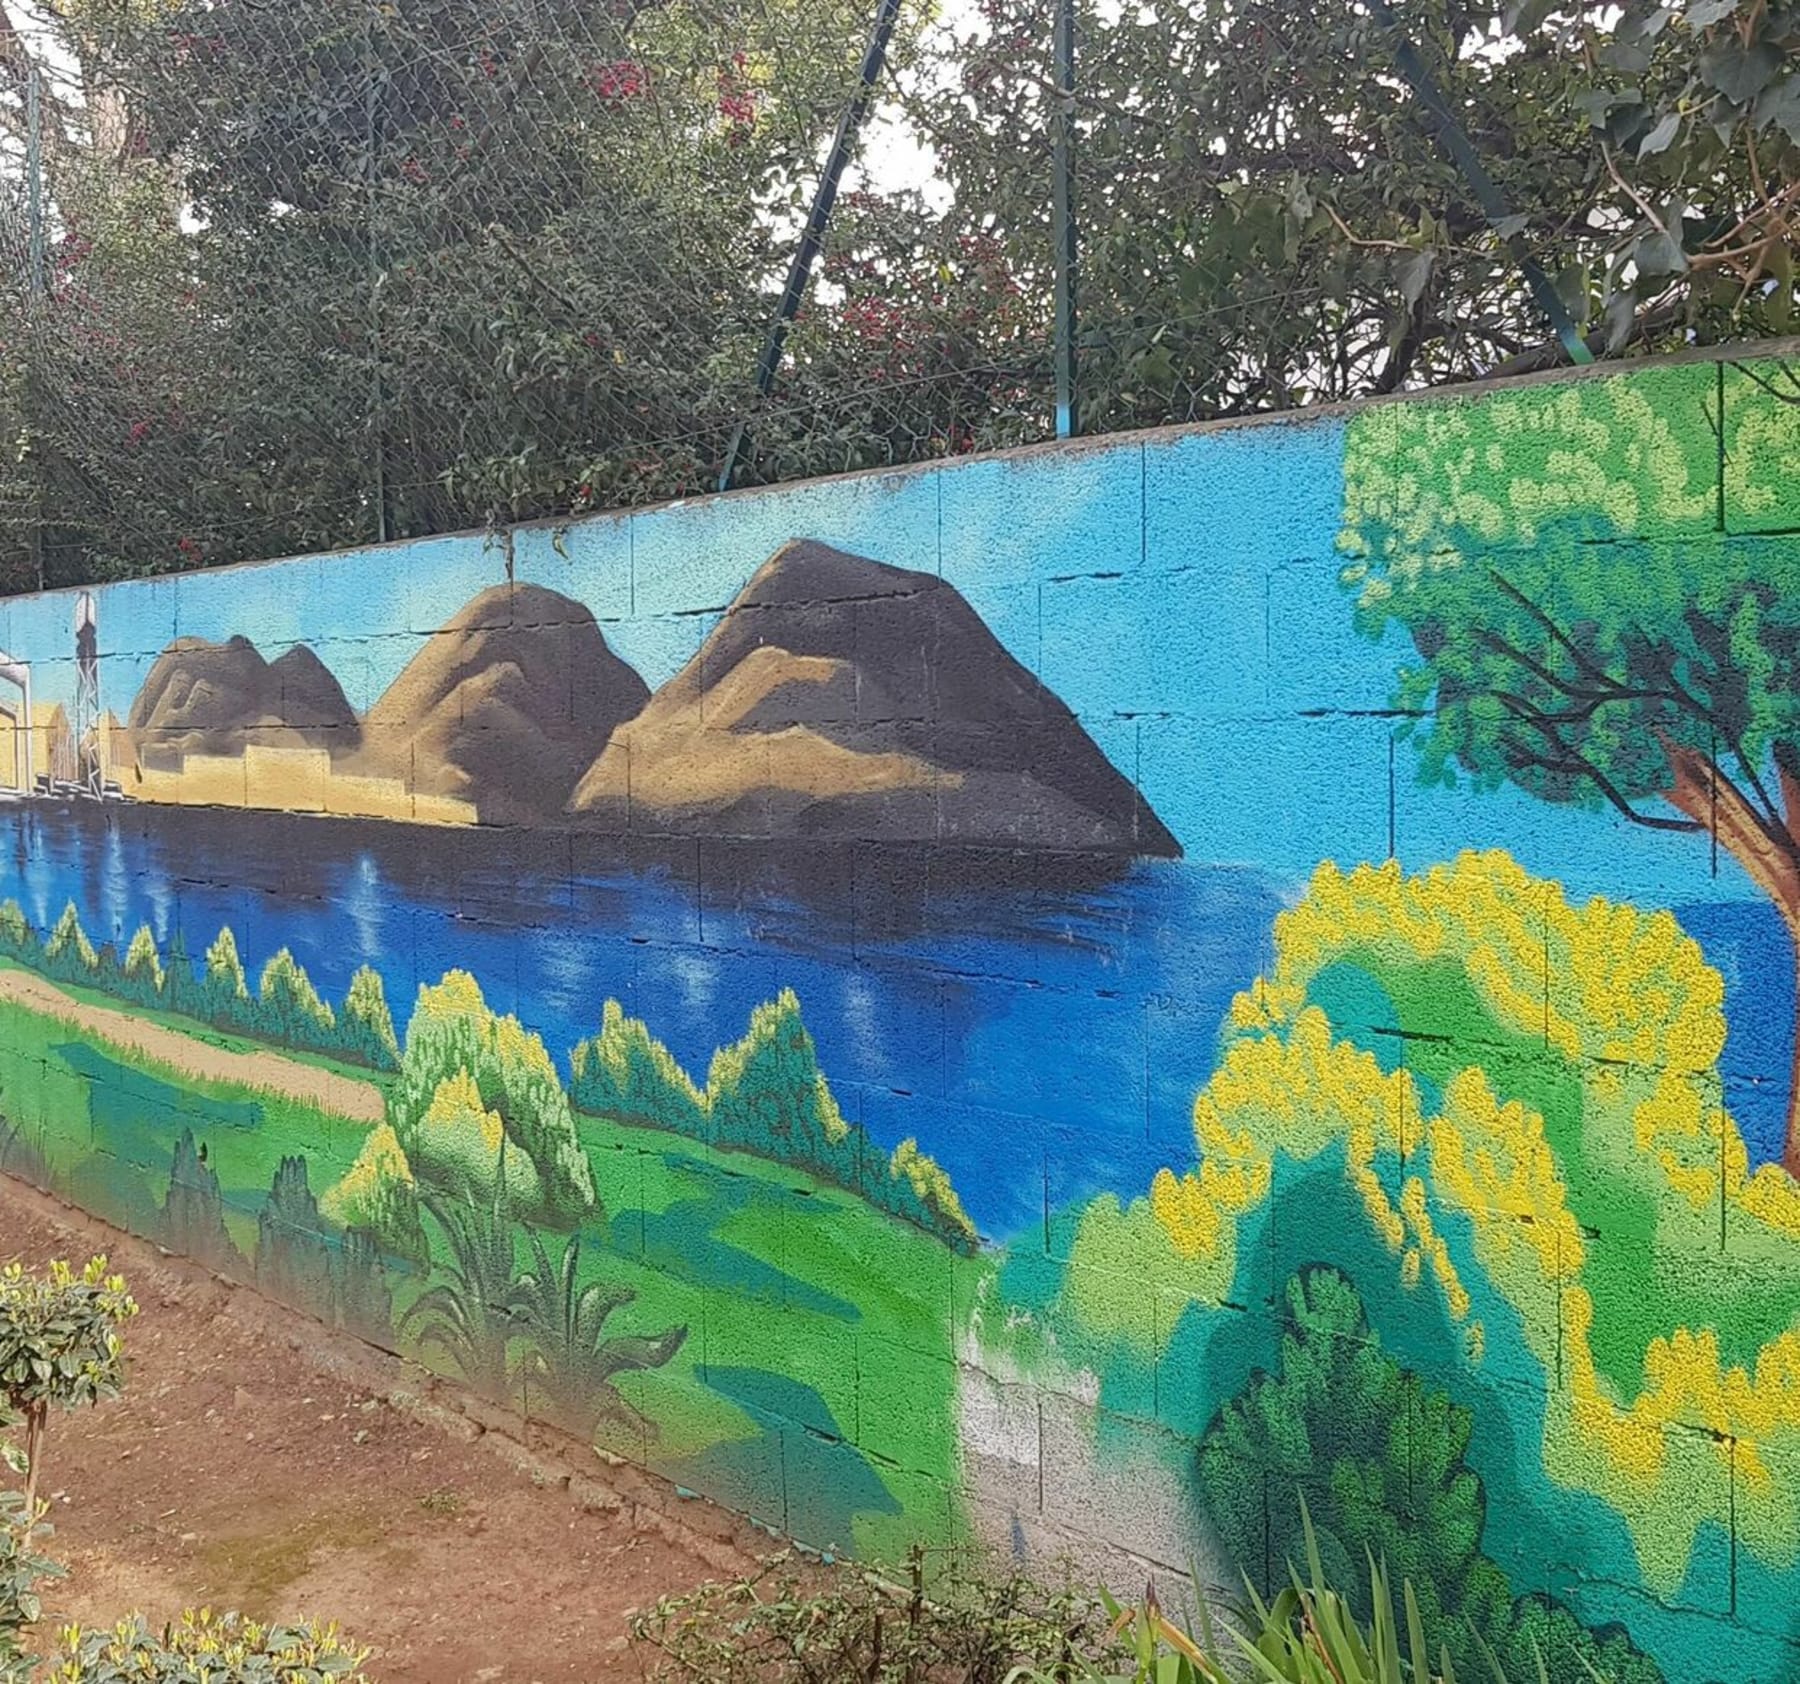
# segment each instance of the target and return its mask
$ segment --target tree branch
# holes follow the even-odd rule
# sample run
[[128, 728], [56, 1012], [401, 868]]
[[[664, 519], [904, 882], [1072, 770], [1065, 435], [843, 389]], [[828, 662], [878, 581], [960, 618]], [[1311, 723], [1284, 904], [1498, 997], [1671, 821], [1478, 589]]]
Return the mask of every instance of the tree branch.
[[1642, 828], [1691, 834], [1708, 828], [1707, 824], [1690, 816], [1674, 819], [1640, 811], [1595, 762], [1568, 743], [1555, 726], [1534, 716], [1535, 711], [1526, 699], [1497, 692], [1496, 697], [1520, 723], [1537, 732], [1554, 752], [1556, 758], [1547, 758], [1516, 737], [1502, 738], [1502, 746], [1519, 766], [1530, 767], [1556, 775], [1585, 777], [1622, 816]]

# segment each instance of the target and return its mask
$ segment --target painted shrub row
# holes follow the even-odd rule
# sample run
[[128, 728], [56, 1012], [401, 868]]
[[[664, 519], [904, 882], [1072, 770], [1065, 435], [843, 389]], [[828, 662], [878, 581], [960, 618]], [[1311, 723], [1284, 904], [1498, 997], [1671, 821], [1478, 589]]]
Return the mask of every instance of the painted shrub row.
[[359, 968], [339, 1009], [324, 1001], [289, 950], [283, 947], [265, 965], [253, 994], [231, 929], [222, 929], [196, 969], [178, 931], [164, 958], [148, 925], [139, 926], [121, 957], [110, 943], [95, 947], [71, 902], [41, 943], [16, 901], [0, 902], [0, 956], [18, 961], [54, 980], [98, 989], [130, 1005], [176, 1013], [235, 1033], [384, 1070], [397, 1067], [398, 1046], [382, 980], [370, 966]]

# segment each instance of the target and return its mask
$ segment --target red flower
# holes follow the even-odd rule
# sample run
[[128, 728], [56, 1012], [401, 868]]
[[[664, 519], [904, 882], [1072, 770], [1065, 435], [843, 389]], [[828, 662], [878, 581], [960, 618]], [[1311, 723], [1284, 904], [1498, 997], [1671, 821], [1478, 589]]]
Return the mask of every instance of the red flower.
[[621, 103], [639, 97], [646, 91], [648, 83], [647, 71], [643, 65], [631, 59], [623, 58], [590, 67], [584, 78], [586, 84], [596, 96], [611, 103]]

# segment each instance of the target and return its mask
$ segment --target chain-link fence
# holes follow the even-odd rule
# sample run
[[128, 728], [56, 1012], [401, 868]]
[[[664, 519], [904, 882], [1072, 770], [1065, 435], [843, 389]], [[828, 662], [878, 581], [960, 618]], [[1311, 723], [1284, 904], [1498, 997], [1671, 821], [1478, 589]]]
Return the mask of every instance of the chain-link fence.
[[[759, 390], [758, 365], [830, 151], [865, 70], [876, 0], [0, 0], [0, 591], [280, 554], [666, 498], [707, 489], [895, 463], [1043, 438], [1056, 428], [1059, 162], [1079, 231], [1078, 426], [1096, 430], [1247, 412], [1528, 366], [1560, 353], [1518, 266], [1523, 243], [1605, 349], [1776, 328], [1795, 288], [1707, 290], [1616, 261], [1646, 193], [1620, 169], [1662, 167], [1675, 148], [1592, 123], [1591, 51], [1538, 5], [1488, 15], [1450, 0], [1418, 0], [1404, 21], [1516, 220], [1495, 226], [1395, 68], [1395, 36], [1362, 0], [1079, 1], [1077, 96], [1062, 99], [1053, 45], [1059, 0], [901, 0], [873, 105], [774, 378]], [[1761, 147], [1721, 149], [1677, 206], [1696, 249], [1800, 172], [1777, 109]], [[1644, 117], [1694, 105], [1666, 29], [1636, 74]], [[1574, 6], [1570, 28], [1613, 28], [1619, 8]]]
[[[866, 51], [872, 12], [859, 0], [100, 0], [12, 18], [0, 52], [7, 148], [0, 214], [6, 437], [18, 440], [0, 485], [0, 584], [6, 588], [281, 553], [679, 495], [713, 486], [740, 426], [734, 472], [739, 483], [915, 458], [969, 443], [971, 401], [985, 414], [1003, 386], [1023, 413], [1045, 358], [1023, 342], [1004, 364], [905, 341], [893, 298], [855, 302], [841, 278], [918, 243], [902, 199], [875, 200], [852, 178], [821, 315], [800, 315], [779, 390], [759, 400], [752, 377], [784, 271]], [[887, 76], [909, 74], [918, 54], [916, 24], [890, 43]]]

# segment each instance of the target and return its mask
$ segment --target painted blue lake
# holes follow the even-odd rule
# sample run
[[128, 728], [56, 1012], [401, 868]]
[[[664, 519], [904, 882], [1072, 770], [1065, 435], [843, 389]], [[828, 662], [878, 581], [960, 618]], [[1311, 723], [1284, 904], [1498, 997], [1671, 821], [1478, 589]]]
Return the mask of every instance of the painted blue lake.
[[[1246, 868], [1152, 861], [1112, 880], [1073, 882], [1037, 858], [1000, 854], [956, 861], [835, 845], [626, 844], [625, 840], [507, 830], [451, 831], [261, 814], [130, 806], [99, 809], [28, 804], [0, 808], [0, 898], [16, 897], [41, 930], [72, 900], [92, 938], [123, 943], [146, 921], [166, 953], [177, 933], [195, 957], [229, 924], [251, 975], [285, 945], [334, 1002], [364, 962], [381, 970], [402, 1032], [414, 992], [456, 966], [474, 973], [495, 1009], [516, 1012], [559, 1057], [597, 1026], [607, 997], [642, 1018], [701, 1082], [714, 1049], [739, 1037], [755, 1005], [792, 987], [842, 1108], [887, 1148], [911, 1135], [944, 1165], [983, 1232], [1000, 1239], [1040, 1222], [1047, 1207], [1106, 1188], [1135, 1195], [1160, 1165], [1192, 1161], [1191, 1100], [1212, 1069], [1229, 999], [1267, 963], [1273, 916], [1299, 888]], [[1730, 1102], [1758, 1160], [1779, 1154], [1795, 972], [1780, 921], [1764, 905], [1723, 903], [1683, 908], [1681, 918], [1725, 975], [1731, 1020]]]

